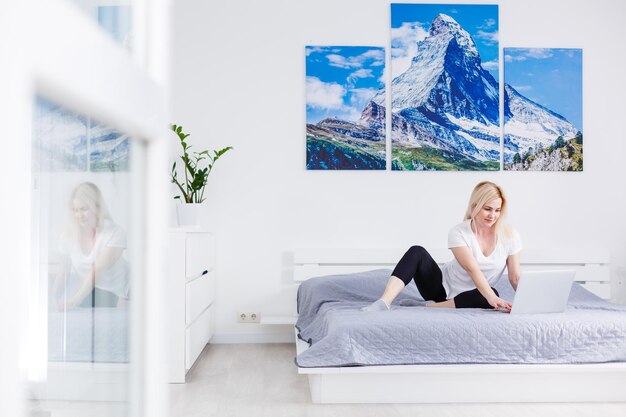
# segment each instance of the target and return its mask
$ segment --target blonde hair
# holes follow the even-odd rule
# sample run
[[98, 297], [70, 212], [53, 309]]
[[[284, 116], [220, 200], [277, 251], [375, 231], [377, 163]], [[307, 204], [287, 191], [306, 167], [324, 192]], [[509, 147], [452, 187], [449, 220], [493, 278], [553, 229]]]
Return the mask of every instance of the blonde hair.
[[[476, 185], [473, 190], [470, 197], [465, 215], [464, 220], [470, 220], [474, 221], [474, 218], [482, 208], [488, 202], [498, 198], [502, 200], [500, 211], [500, 215], [497, 220], [494, 226], [497, 234], [501, 233], [503, 229], [503, 220], [506, 214], [507, 200], [504, 192], [501, 187], [494, 183], [489, 181], [483, 181]], [[509, 228], [505, 228], [506, 231]]]
[[70, 212], [72, 212], [72, 205], [74, 200], [77, 200], [86, 205], [92, 212], [96, 214], [97, 220], [97, 229], [101, 228], [106, 219], [110, 220], [111, 218], [107, 207], [101, 192], [99, 188], [94, 184], [90, 182], [85, 182], [78, 185], [73, 191], [69, 200]]
[[75, 187], [71, 194], [68, 202], [69, 214], [69, 221], [66, 225], [64, 230], [61, 234], [60, 247], [62, 253], [67, 252], [73, 243], [78, 241], [80, 237], [80, 230], [79, 226], [75, 220], [73, 213], [74, 208], [72, 203], [76, 200], [86, 205], [92, 211], [96, 214], [97, 221], [96, 228], [98, 232], [102, 230], [105, 220], [111, 220], [111, 218], [100, 189], [94, 184], [90, 182], [84, 182]]

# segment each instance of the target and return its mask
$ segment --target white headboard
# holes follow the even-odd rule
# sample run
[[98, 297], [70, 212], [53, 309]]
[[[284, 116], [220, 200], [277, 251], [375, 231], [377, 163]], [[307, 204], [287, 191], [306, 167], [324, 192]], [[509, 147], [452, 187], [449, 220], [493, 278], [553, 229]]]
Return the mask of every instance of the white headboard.
[[[339, 249], [321, 248], [303, 248], [294, 251], [294, 281], [300, 282], [312, 277], [326, 275], [366, 271], [372, 269], [387, 268], [392, 269], [407, 249], [343, 248]], [[589, 248], [559, 249], [551, 248], [549, 249], [524, 249], [521, 256], [522, 270], [573, 269], [577, 271], [575, 280], [594, 293], [603, 298], [610, 299], [611, 294], [610, 271], [610, 254], [607, 248]], [[440, 265], [452, 259], [452, 252], [447, 249], [426, 249]]]

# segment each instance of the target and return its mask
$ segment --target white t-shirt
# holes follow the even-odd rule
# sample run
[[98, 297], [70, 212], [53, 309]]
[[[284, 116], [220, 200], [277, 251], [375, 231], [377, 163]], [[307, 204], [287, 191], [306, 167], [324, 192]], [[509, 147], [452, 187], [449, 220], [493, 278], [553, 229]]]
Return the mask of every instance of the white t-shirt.
[[[88, 253], [84, 253], [76, 239], [71, 240], [66, 236], [62, 237], [60, 247], [60, 252], [65, 255], [70, 257], [71, 267], [71, 275], [77, 276], [80, 280], [90, 275], [93, 269], [96, 259], [103, 249], [107, 247], [126, 248], [126, 237], [124, 231], [117, 225], [109, 220], [105, 220], [102, 228], [96, 232], [96, 239], [92, 250]], [[117, 260], [99, 275], [96, 279], [95, 287], [111, 292], [124, 299], [128, 299], [129, 289], [129, 278], [127, 261], [121, 255]]]
[[[469, 247], [479, 266], [490, 286], [494, 286], [500, 279], [505, 269], [508, 256], [518, 253], [522, 248], [522, 241], [517, 231], [511, 227], [506, 225], [511, 233], [502, 233], [497, 237], [495, 248], [488, 257], [483, 254], [477, 239], [470, 225], [470, 219], [452, 227], [448, 235], [448, 248], [463, 247]], [[454, 258], [442, 267], [443, 283], [448, 299], [450, 299], [463, 292], [475, 289], [476, 287], [471, 278], [455, 258]]]

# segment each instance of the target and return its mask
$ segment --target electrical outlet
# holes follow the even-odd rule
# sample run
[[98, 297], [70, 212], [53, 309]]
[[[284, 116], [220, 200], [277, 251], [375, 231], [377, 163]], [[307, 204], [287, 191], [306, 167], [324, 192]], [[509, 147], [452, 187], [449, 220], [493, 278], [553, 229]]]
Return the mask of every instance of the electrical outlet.
[[237, 318], [239, 323], [260, 323], [260, 319], [261, 317], [260, 312], [238, 312], [237, 314]]

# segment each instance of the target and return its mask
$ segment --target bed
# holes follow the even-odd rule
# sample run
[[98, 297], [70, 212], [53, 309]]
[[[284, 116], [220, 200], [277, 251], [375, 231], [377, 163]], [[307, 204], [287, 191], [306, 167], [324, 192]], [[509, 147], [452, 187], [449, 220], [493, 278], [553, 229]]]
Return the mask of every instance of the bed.
[[[298, 372], [308, 376], [312, 401], [316, 403], [374, 403], [626, 401], [626, 307], [605, 302], [610, 295], [610, 272], [608, 252], [600, 249], [535, 251], [524, 251], [523, 269], [556, 269], [565, 267], [577, 269], [577, 284], [573, 287], [567, 312], [557, 315], [537, 315], [522, 318], [488, 310], [436, 310], [423, 307], [403, 307], [395, 305], [391, 312], [362, 313], [358, 310], [380, 294], [393, 264], [402, 255], [402, 250], [330, 250], [308, 249], [295, 252], [295, 280], [302, 282], [298, 295], [299, 318], [296, 327]], [[450, 259], [449, 250], [430, 250], [440, 264]], [[506, 281], [501, 281], [498, 288], [504, 298], [512, 299], [513, 291]], [[415, 288], [409, 285], [396, 300], [420, 297]], [[497, 339], [485, 343], [488, 332], [497, 332]], [[376, 328], [383, 329], [382, 333], [367, 335]], [[310, 278], [323, 275], [334, 275], [326, 278]], [[357, 276], [354, 271], [368, 271]], [[459, 340], [465, 349], [458, 350]], [[409, 340], [402, 348], [401, 340]], [[386, 348], [391, 351], [381, 357]]]
[[53, 362], [108, 363], [128, 363], [128, 312], [126, 308], [104, 307], [96, 307], [94, 308], [79, 308], [71, 309], [66, 312], [53, 310], [48, 312], [48, 361]]

